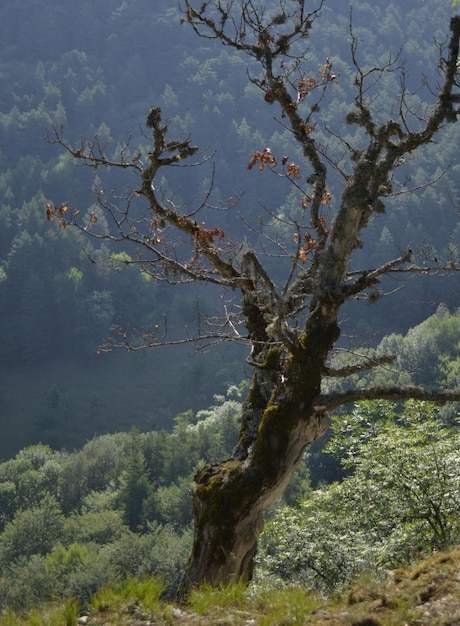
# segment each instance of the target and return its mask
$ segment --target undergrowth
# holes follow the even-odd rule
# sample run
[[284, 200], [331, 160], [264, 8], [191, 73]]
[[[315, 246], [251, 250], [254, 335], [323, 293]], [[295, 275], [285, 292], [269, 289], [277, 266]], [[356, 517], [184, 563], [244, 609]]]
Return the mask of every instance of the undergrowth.
[[99, 590], [92, 596], [88, 606], [84, 606], [76, 599], [57, 600], [22, 613], [5, 610], [0, 616], [0, 626], [76, 626], [81, 623], [90, 626], [146, 626], [152, 624], [167, 626], [178, 624], [186, 626], [299, 626], [453, 626], [460, 623], [460, 546], [449, 552], [438, 553], [409, 567], [391, 571], [385, 583], [364, 577], [343, 594], [325, 597], [299, 586], [255, 593], [241, 584], [216, 589], [206, 586], [194, 591], [187, 605], [182, 607], [161, 599], [166, 585], [161, 578], [147, 578], [140, 580], [128, 576], [122, 581]]

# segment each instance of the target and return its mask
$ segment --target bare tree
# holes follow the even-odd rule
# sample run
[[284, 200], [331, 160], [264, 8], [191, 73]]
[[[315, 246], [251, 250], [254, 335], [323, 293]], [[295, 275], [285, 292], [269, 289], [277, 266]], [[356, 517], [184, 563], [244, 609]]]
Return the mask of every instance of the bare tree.
[[[138, 175], [141, 184], [126, 195], [123, 206], [101, 191], [98, 200], [111, 220], [111, 229], [98, 232], [94, 226], [98, 216], [91, 212], [82, 220], [77, 211], [66, 205], [47, 207], [48, 219], [58, 219], [62, 227], [72, 222], [96, 237], [134, 245], [137, 251], [132, 260], [156, 278], [177, 282], [201, 281], [222, 286], [238, 296], [237, 306], [227, 307], [219, 330], [210, 325], [184, 340], [211, 340], [216, 337], [246, 339], [251, 349], [248, 361], [253, 368], [252, 384], [244, 402], [239, 439], [230, 459], [198, 469], [193, 499], [194, 543], [179, 594], [183, 598], [192, 587], [204, 582], [215, 585], [252, 577], [253, 560], [266, 509], [281, 495], [301, 459], [306, 446], [326, 432], [329, 424], [328, 410], [346, 403], [371, 398], [401, 399], [410, 397], [441, 402], [460, 400], [460, 389], [432, 392], [418, 387], [368, 387], [340, 393], [322, 391], [322, 382], [326, 377], [350, 375], [388, 362], [387, 356], [358, 363], [352, 367], [333, 370], [329, 358], [340, 335], [339, 314], [344, 303], [366, 293], [373, 293], [382, 278], [392, 273], [439, 272], [440, 267], [417, 267], [410, 248], [378, 267], [349, 271], [351, 255], [361, 244], [361, 235], [372, 217], [385, 211], [384, 198], [391, 194], [394, 172], [406, 156], [431, 141], [445, 124], [458, 121], [458, 64], [460, 17], [451, 19], [449, 43], [441, 49], [439, 68], [441, 82], [423, 119], [411, 111], [404, 84], [395, 107], [396, 119], [378, 120], [367, 95], [370, 84], [388, 68], [361, 69], [356, 54], [356, 40], [352, 37], [351, 57], [354, 64], [356, 95], [345, 122], [356, 126], [360, 139], [357, 147], [342, 139], [342, 147], [348, 156], [334, 161], [315, 139], [315, 122], [320, 114], [319, 105], [338, 76], [327, 58], [316, 76], [305, 72], [303, 45], [319, 15], [319, 9], [308, 12], [305, 0], [276, 3], [276, 12], [262, 12], [253, 0], [184, 0], [183, 19], [202, 37], [213, 39], [250, 57], [258, 69], [249, 78], [269, 105], [273, 104], [303, 155], [300, 164], [278, 157], [265, 147], [255, 152], [247, 166], [278, 171], [302, 192], [302, 207], [308, 217], [303, 224], [291, 219], [295, 234], [290, 244], [274, 241], [288, 266], [285, 281], [280, 287], [270, 276], [265, 257], [241, 242], [230, 243], [219, 225], [211, 227], [197, 221], [198, 206], [187, 213], [156, 188], [158, 172], [166, 167], [187, 163], [198, 151], [188, 140], [168, 140], [168, 127], [159, 108], [151, 109], [146, 123], [153, 133], [153, 146], [147, 155], [125, 147], [119, 160], [110, 160], [97, 139], [74, 147], [66, 143], [57, 129], [49, 140], [62, 145], [86, 165], [130, 169]], [[335, 194], [337, 209], [331, 210], [329, 181], [332, 172], [343, 180]], [[149, 336], [147, 345], [161, 344], [162, 337]], [[452, 261], [444, 271], [456, 271]]]

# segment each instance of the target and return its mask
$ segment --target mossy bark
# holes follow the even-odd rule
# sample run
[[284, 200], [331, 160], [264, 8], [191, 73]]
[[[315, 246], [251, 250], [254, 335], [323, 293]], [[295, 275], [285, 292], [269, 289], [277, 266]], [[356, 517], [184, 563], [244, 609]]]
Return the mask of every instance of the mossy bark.
[[231, 458], [219, 464], [208, 465], [197, 471], [193, 507], [195, 527], [193, 549], [179, 591], [179, 600], [185, 599], [192, 588], [201, 584], [227, 584], [241, 580], [248, 582], [252, 579], [254, 557], [256, 553], [258, 537], [263, 527], [263, 513], [283, 492], [301, 459], [306, 446], [326, 432], [329, 424], [329, 415], [315, 406], [315, 400], [320, 392], [321, 373], [328, 353], [339, 333], [335, 322], [326, 326], [317, 322], [301, 335], [299, 350], [284, 359], [281, 377], [279, 364], [271, 363], [270, 369], [258, 368], [254, 375], [251, 388], [245, 401], [240, 438]]

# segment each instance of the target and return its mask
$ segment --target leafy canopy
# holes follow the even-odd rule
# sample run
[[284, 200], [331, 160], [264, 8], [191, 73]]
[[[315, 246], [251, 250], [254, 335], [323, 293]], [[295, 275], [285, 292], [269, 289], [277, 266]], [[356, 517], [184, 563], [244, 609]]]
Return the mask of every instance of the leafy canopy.
[[385, 402], [369, 402], [356, 405], [350, 415], [334, 419], [333, 426], [334, 435], [327, 449], [339, 458], [348, 474], [344, 481], [318, 489], [298, 507], [282, 507], [267, 525], [261, 541], [258, 581], [262, 585], [298, 583], [328, 589], [346, 586], [362, 573], [380, 572], [409, 563], [416, 557], [457, 544], [460, 534], [459, 512], [460, 508], [460, 458], [458, 448], [458, 426], [448, 427], [441, 422], [434, 406], [426, 403], [407, 401], [401, 414], [395, 411], [393, 406]]

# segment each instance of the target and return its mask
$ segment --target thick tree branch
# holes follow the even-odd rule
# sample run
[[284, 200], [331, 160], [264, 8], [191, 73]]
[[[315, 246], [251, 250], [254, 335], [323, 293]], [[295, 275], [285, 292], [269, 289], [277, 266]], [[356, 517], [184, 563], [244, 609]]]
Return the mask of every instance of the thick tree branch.
[[328, 411], [353, 402], [378, 399], [395, 401], [407, 399], [412, 399], [432, 402], [443, 404], [460, 401], [460, 389], [440, 390], [436, 391], [428, 390], [418, 386], [406, 385], [398, 385], [394, 386], [374, 386], [358, 389], [353, 389], [341, 392], [321, 394], [315, 400], [316, 404], [322, 406]]
[[253, 279], [255, 282], [260, 281], [264, 284], [270, 294], [271, 298], [275, 301], [279, 300], [279, 296], [273, 283], [253, 250], [248, 250], [243, 255], [241, 266], [242, 268], [242, 274], [246, 277], [251, 277], [251, 266], [253, 269]]
[[393, 363], [397, 360], [397, 355], [388, 354], [384, 355], [364, 356], [364, 361], [356, 364], [344, 366], [339, 368], [327, 367], [324, 368], [324, 375], [328, 377], [348, 377], [374, 368]]
[[[329, 239], [329, 243], [323, 255], [320, 250], [319, 269], [317, 280], [318, 285], [329, 285], [329, 292], [339, 306], [347, 295], [339, 286], [346, 277], [348, 264], [353, 250], [361, 246], [360, 237], [361, 231], [366, 228], [372, 214], [384, 212], [384, 205], [381, 199], [385, 194], [392, 173], [399, 159], [412, 151], [429, 142], [440, 129], [445, 121], [456, 121], [451, 114], [452, 94], [456, 82], [460, 32], [460, 17], [456, 17], [451, 20], [451, 36], [449, 44], [449, 56], [445, 63], [445, 80], [438, 94], [436, 103], [423, 128], [416, 132], [403, 132], [399, 124], [391, 120], [377, 127], [373, 124], [362, 124], [360, 120], [364, 111], [371, 112], [365, 106], [362, 94], [357, 100], [360, 112], [356, 121], [366, 129], [370, 137], [367, 147], [354, 155], [355, 165], [343, 191], [341, 204], [333, 224]], [[365, 287], [366, 277], [363, 277], [361, 283]], [[359, 290], [360, 286], [359, 281], [354, 288]], [[321, 286], [318, 290], [318, 298], [321, 291]], [[377, 278], [371, 275], [370, 279]]]
[[408, 250], [405, 254], [395, 259], [388, 262], [373, 270], [368, 270], [364, 271], [359, 279], [350, 284], [345, 284], [342, 289], [344, 298], [347, 299], [378, 283], [381, 277], [399, 267], [410, 262], [412, 255], [412, 250]]

